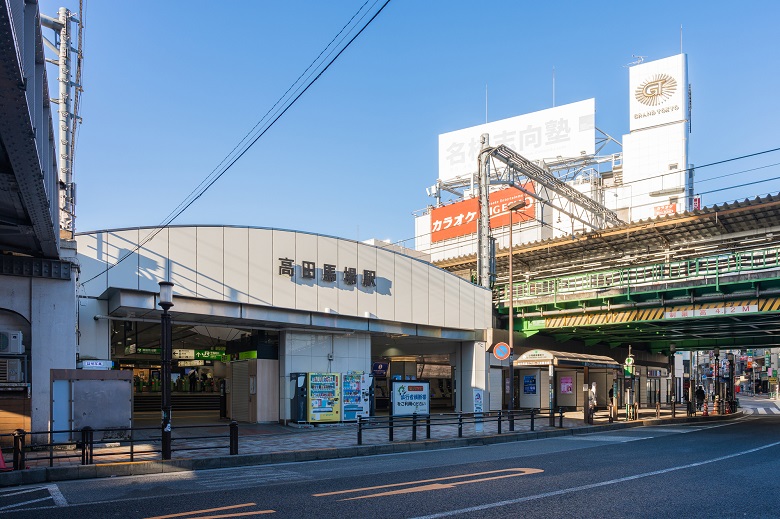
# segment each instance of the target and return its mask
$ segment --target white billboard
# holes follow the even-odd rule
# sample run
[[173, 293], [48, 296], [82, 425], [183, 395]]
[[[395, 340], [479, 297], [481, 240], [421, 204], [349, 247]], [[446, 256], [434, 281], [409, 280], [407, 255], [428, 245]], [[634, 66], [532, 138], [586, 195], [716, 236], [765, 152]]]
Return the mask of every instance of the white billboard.
[[477, 159], [480, 148], [480, 139], [482, 134], [489, 134], [491, 146], [506, 145], [530, 160], [550, 159], [559, 157], [577, 157], [595, 153], [595, 99], [586, 100], [476, 126], [439, 135], [439, 180], [447, 181], [459, 178], [468, 179], [478, 171]]
[[685, 53], [630, 67], [629, 77], [630, 95], [630, 131], [634, 131], [670, 123], [689, 120], [688, 111], [688, 100], [687, 59]]

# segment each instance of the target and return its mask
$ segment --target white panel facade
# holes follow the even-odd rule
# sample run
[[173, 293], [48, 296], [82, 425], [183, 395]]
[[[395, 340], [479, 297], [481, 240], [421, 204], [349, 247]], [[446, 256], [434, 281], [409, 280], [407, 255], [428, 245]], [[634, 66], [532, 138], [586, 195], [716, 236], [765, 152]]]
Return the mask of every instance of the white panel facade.
[[223, 253], [224, 271], [224, 285], [223, 292], [225, 300], [233, 302], [249, 303], [248, 287], [249, 283], [249, 230], [246, 228], [224, 227], [224, 249]]
[[139, 269], [139, 290], [150, 292], [159, 292], [159, 281], [165, 280], [168, 269], [169, 239], [169, 228], [158, 229], [140, 229], [139, 234], [139, 238], [142, 242], [148, 238], [150, 239], [140, 248]]
[[339, 304], [337, 309], [338, 313], [345, 315], [363, 315], [358, 313], [358, 290], [356, 285], [349, 285], [344, 283], [343, 274], [345, 268], [358, 268], [358, 264], [357, 243], [344, 240], [338, 240], [338, 263], [337, 267], [338, 277], [338, 282]]
[[[283, 308], [295, 308], [295, 304], [296, 280], [299, 273], [295, 266], [296, 252], [296, 238], [295, 233], [275, 230], [273, 233], [273, 254], [272, 263], [276, 268], [272, 276], [273, 296], [272, 306]], [[292, 275], [285, 274], [281, 271], [282, 263], [292, 261]]]
[[138, 290], [138, 280], [137, 276], [139, 261], [139, 254], [134, 250], [138, 242], [139, 229], [131, 229], [127, 230], [115, 231], [107, 233], [107, 257], [109, 262], [116, 265], [108, 271], [108, 286]]
[[393, 259], [394, 263], [394, 272], [395, 276], [391, 294], [393, 295], [395, 321], [400, 322], [412, 322], [412, 299], [413, 295], [412, 282], [412, 265], [416, 261], [404, 256], [396, 255]]
[[[422, 261], [371, 245], [347, 240], [288, 231], [224, 227], [170, 227], [147, 243], [120, 268], [111, 269], [114, 277], [100, 278], [85, 284], [85, 296], [100, 296], [108, 288], [139, 290], [139, 279], [144, 293], [157, 293], [159, 280], [173, 281], [175, 295], [229, 303], [247, 303], [253, 306], [241, 308], [223, 308], [231, 314], [304, 326], [310, 324], [311, 318], [303, 312], [329, 313], [335, 316], [365, 318], [402, 323], [438, 326], [467, 330], [489, 328], [491, 321], [490, 292]], [[133, 250], [147, 235], [147, 229], [133, 229], [76, 236], [83, 254], [79, 256], [84, 280], [99, 273], [124, 250]], [[323, 280], [324, 265], [334, 265], [335, 282]], [[312, 262], [314, 279], [303, 277], [303, 262]], [[363, 282], [370, 271], [376, 275], [376, 286], [363, 287]], [[345, 283], [345, 269], [355, 269], [355, 284]], [[361, 321], [342, 321], [349, 327]], [[217, 307], [209, 306], [211, 316]]]
[[358, 292], [358, 309], [359, 315], [372, 318], [377, 318], [376, 305], [376, 287], [374, 286], [376, 282], [371, 280], [372, 272], [374, 278], [384, 274], [377, 271], [376, 264], [376, 258], [377, 250], [375, 247], [358, 244], [358, 274], [356, 287]]
[[318, 255], [318, 236], [313, 234], [295, 233], [296, 247], [296, 257], [295, 308], [300, 310], [323, 311], [318, 306], [318, 287], [317, 274], [319, 266], [317, 261]]
[[317, 236], [317, 274], [318, 292], [317, 311], [330, 313], [338, 310], [339, 298], [338, 281], [327, 281], [323, 277], [325, 265], [331, 265], [335, 266], [337, 273], [339, 264], [338, 255], [338, 241], [330, 237]]
[[412, 261], [411, 264], [412, 307], [412, 322], [423, 324], [430, 324], [429, 313], [429, 273], [434, 271], [426, 265], [420, 262]]
[[448, 327], [458, 328], [461, 322], [460, 315], [460, 279], [449, 275], [444, 275], [444, 295], [443, 299], [444, 307], [444, 325]]
[[624, 135], [624, 184], [629, 186], [631, 217], [634, 221], [666, 215], [684, 211], [686, 206], [685, 191], [686, 187], [687, 141], [688, 135], [684, 122]]
[[78, 245], [80, 269], [80, 279], [89, 293], [97, 295], [103, 292], [108, 286], [107, 282], [108, 276], [106, 269], [106, 264], [108, 260], [106, 239], [107, 233], [101, 232], [91, 234], [77, 236], [78, 241]]
[[[461, 281], [460, 289], [461, 295], [459, 298], [459, 325], [467, 328], [468, 329], [474, 329], [474, 324], [476, 321], [476, 313], [477, 301], [473, 298], [469, 296], [471, 292], [468, 286], [463, 286]], [[481, 304], [481, 295], [478, 300]]]
[[197, 295], [201, 298], [219, 300], [223, 300], [224, 272], [224, 266], [223, 262], [224, 256], [223, 227], [198, 227], [197, 232], [196, 267]]
[[394, 295], [396, 290], [395, 283], [395, 263], [394, 258], [399, 255], [382, 249], [378, 249], [376, 267], [377, 274], [376, 285], [376, 314], [378, 319], [396, 321], [395, 314]]
[[193, 297], [197, 296], [196, 246], [197, 238], [197, 227], [170, 227], [169, 232], [170, 242], [169, 246], [170, 268], [169, 280], [175, 285], [173, 294]]
[[249, 242], [248, 249], [249, 257], [248, 278], [249, 304], [273, 306], [273, 279], [278, 270], [278, 259], [274, 259], [273, 242], [273, 231], [266, 229], [249, 229]]
[[[431, 269], [429, 271], [428, 291], [429, 303], [428, 308], [429, 324], [433, 326], [445, 326], [445, 278], [448, 274], [441, 270]], [[430, 304], [431, 301], [435, 301], [437, 304]]]

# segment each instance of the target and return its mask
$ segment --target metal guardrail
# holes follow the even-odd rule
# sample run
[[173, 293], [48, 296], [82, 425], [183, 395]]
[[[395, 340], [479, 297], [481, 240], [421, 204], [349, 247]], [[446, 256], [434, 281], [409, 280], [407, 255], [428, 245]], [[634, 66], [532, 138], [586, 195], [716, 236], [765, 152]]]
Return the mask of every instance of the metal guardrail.
[[[431, 439], [431, 432], [432, 428], [450, 425], [457, 425], [459, 438], [463, 438], [463, 425], [468, 424], [482, 424], [495, 422], [498, 435], [503, 434], [504, 421], [508, 426], [508, 432], [515, 432], [515, 420], [526, 419], [530, 421], [530, 430], [535, 431], [535, 419], [545, 416], [550, 418], [549, 413], [543, 413], [538, 409], [527, 409], [529, 410], [506, 411], [475, 413], [445, 413], [434, 415], [420, 415], [402, 416], [358, 417], [357, 445], [363, 445], [363, 432], [368, 430], [387, 429], [389, 442], [394, 441], [394, 429], [411, 429], [411, 441], [418, 441], [418, 427], [425, 427], [425, 439]], [[560, 420], [559, 427], [563, 427], [563, 410], [559, 408]], [[551, 422], [555, 419], [553, 415]]]
[[[0, 437], [13, 437], [13, 470], [24, 470], [30, 461], [48, 460], [48, 466], [53, 468], [55, 460], [67, 459], [71, 460], [80, 456], [80, 465], [99, 464], [94, 460], [103, 456], [120, 457], [128, 457], [131, 462], [139, 455], [162, 453], [162, 448], [137, 450], [136, 443], [161, 443], [161, 436], [137, 438], [134, 434], [139, 431], [153, 431], [160, 432], [160, 427], [127, 428], [123, 430], [129, 432], [129, 437], [113, 440], [100, 440], [96, 442], [94, 438], [95, 432], [116, 432], [116, 429], [94, 429], [90, 427], [85, 427], [79, 430], [62, 430], [38, 432], [30, 432], [20, 429], [13, 433], [0, 435]], [[188, 446], [173, 450], [187, 451], [228, 448], [230, 455], [238, 455], [238, 423], [234, 420], [227, 425], [229, 433], [222, 435], [172, 437], [172, 445], [182, 441], [201, 440], [228, 439], [227, 445]], [[120, 451], [113, 449], [109, 452], [95, 452], [95, 446], [108, 443], [119, 444]], [[27, 445], [28, 436], [48, 436], [49, 443], [39, 443], [33, 446]], [[184, 430], [216, 427], [213, 425], [192, 425], [173, 429], [173, 434], [178, 430]], [[53, 436], [67, 434], [72, 438], [78, 438], [78, 440], [62, 441], [54, 441]]]
[[[574, 275], [513, 283], [513, 300], [519, 304], [523, 299], [614, 288], [634, 287], [653, 283], [690, 280], [714, 275], [716, 287], [724, 275], [765, 269], [780, 268], [780, 248], [724, 254], [681, 261], [578, 274]], [[505, 302], [509, 300], [508, 291], [509, 284], [506, 282], [494, 287], [494, 302]]]

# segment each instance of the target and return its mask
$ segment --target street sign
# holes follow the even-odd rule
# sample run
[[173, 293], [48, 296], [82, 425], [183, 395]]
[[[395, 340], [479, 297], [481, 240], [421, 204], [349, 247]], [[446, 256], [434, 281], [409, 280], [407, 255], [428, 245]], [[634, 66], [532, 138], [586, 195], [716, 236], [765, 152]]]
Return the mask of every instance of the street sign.
[[495, 346], [493, 350], [493, 355], [494, 353], [495, 358], [501, 361], [508, 359], [510, 355], [510, 349], [508, 344], [503, 342], [498, 342]]

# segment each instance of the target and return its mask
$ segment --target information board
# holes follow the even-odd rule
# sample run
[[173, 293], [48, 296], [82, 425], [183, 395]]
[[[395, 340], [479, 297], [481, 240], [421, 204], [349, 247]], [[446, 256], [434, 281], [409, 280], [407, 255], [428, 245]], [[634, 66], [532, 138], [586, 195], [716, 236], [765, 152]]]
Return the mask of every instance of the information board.
[[410, 416], [414, 414], [422, 415], [426, 415], [430, 414], [430, 391], [429, 382], [425, 381], [393, 381], [391, 397], [392, 413], [393, 416]]

